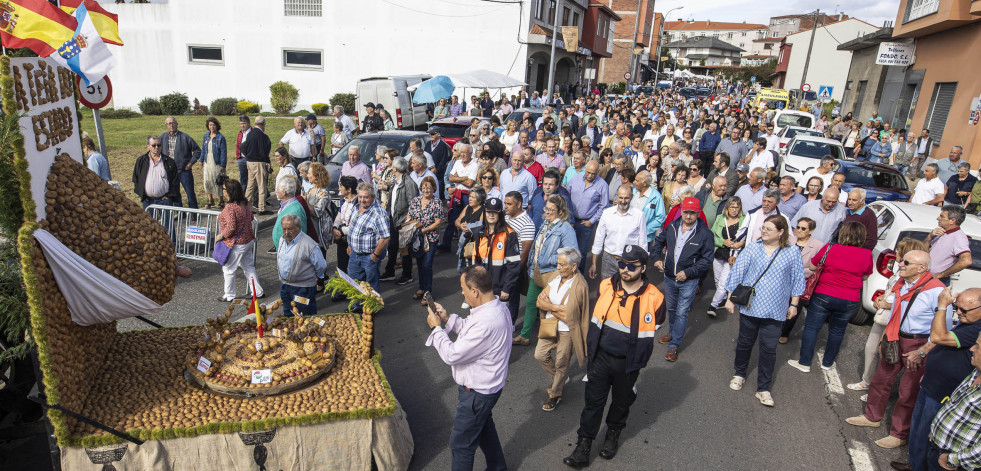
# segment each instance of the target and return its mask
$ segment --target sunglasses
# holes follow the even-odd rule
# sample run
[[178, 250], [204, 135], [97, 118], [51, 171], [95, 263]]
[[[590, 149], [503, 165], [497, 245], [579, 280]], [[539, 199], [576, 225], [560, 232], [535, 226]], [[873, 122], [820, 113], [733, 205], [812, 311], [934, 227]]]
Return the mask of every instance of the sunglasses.
[[796, 229], [801, 230], [808, 230], [809, 228], [810, 227], [802, 226], [797, 226]]
[[618, 261], [618, 265], [619, 269], [626, 269], [630, 271], [634, 271], [639, 270], [642, 265], [640, 264], [635, 264], [627, 263], [623, 261]]
[[981, 308], [981, 305], [972, 308], [966, 309], [965, 309], [961, 307], [955, 302], [953, 303], [952, 304], [953, 308], [958, 312], [962, 314], [966, 314], [971, 311]]
[[898, 263], [901, 265], [914, 265], [918, 264], [923, 265], [920, 263], [916, 262], [912, 262], [905, 259], [903, 259], [898, 261]]
[[158, 148], [163, 146], [160, 144], [152, 144], [148, 146], [151, 146], [149, 147]]
[[487, 180], [493, 180], [493, 176], [488, 176], [490, 175], [481, 177], [482, 179]]

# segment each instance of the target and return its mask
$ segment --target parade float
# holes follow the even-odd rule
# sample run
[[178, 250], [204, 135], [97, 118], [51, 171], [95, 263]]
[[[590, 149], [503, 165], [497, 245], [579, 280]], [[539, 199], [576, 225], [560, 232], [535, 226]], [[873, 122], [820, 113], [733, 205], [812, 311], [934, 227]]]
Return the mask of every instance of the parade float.
[[1, 57], [3, 111], [20, 115], [22, 146], [15, 152], [25, 216], [18, 241], [42, 380], [35, 394], [46, 406], [64, 469], [295, 470], [307, 469], [406, 470], [414, 448], [407, 421], [380, 367], [380, 353], [373, 350], [373, 314], [384, 305], [379, 295], [368, 286], [343, 277], [332, 278], [328, 287], [363, 305], [365, 314], [342, 313], [308, 317], [281, 317], [276, 305], [251, 307], [257, 318], [242, 322], [233, 321], [248, 311], [249, 302], [229, 306], [228, 311], [210, 314], [202, 325], [123, 332], [117, 331], [117, 319], [139, 316], [150, 317], [174, 296], [176, 256], [166, 228], [83, 165], [73, 73], [43, 58]]

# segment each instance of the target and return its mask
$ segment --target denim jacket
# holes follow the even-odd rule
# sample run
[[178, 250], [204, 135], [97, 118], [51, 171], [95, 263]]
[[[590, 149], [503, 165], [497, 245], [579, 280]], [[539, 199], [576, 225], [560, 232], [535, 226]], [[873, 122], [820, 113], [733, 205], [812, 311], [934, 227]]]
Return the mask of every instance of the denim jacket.
[[563, 221], [554, 227], [551, 231], [547, 233], [540, 252], [536, 253], [535, 248], [538, 236], [541, 232], [548, 229], [548, 225], [543, 223], [532, 245], [529, 255], [530, 260], [528, 273], [530, 277], [534, 276], [534, 267], [537, 263], [540, 273], [546, 273], [556, 270], [557, 266], [557, 252], [559, 248], [567, 247], [578, 248], [576, 236], [572, 227], [567, 221]]
[[213, 150], [217, 164], [220, 168], [226, 168], [227, 158], [227, 147], [226, 140], [222, 133], [218, 132], [213, 140], [210, 139], [210, 132], [205, 132], [202, 140], [201, 149], [201, 161], [206, 162], [208, 151], [207, 151], [209, 144], [214, 145], [214, 149]]

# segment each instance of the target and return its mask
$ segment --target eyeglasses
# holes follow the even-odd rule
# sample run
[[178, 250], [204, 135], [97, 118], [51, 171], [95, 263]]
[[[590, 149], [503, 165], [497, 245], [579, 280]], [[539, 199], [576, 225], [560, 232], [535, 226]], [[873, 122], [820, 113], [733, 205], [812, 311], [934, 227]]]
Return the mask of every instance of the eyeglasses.
[[915, 265], [920, 264], [918, 265], [923, 265], [922, 263], [909, 261], [905, 259], [903, 259], [898, 261], [898, 263], [901, 265]]
[[954, 309], [962, 314], [966, 314], [971, 311], [981, 308], [981, 305], [972, 308], [966, 309], [960, 307], [955, 301], [952, 305]]
[[630, 271], [634, 271], [639, 270], [642, 265], [638, 263], [639, 264], [635, 264], [627, 263], [623, 261], [618, 261], [618, 265], [619, 269], [626, 269]]
[[163, 146], [160, 144], [150, 144], [149, 146], [154, 148], [158, 148]]
[[493, 180], [493, 176], [487, 175], [482, 177], [480, 177], [484, 180]]

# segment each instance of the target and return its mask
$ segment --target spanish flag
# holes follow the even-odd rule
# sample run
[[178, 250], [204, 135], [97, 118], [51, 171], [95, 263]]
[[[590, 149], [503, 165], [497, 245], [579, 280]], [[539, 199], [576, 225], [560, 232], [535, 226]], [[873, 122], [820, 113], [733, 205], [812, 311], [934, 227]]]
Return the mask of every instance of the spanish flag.
[[12, 48], [28, 48], [42, 57], [48, 57], [73, 37], [77, 23], [74, 17], [45, 0], [0, 0], [0, 40], [5, 47]]
[[[91, 0], [85, 0], [84, 4], [92, 21], [103, 40], [106, 43], [122, 46], [123, 44], [122, 40], [119, 36], [118, 25], [118, 16], [107, 11], [101, 7], [97, 1]], [[74, 12], [83, 2], [82, 0], [61, 0], [61, 9], [69, 14], [73, 14]]]

